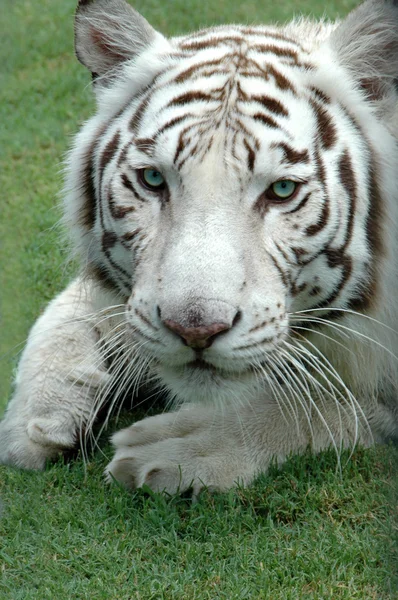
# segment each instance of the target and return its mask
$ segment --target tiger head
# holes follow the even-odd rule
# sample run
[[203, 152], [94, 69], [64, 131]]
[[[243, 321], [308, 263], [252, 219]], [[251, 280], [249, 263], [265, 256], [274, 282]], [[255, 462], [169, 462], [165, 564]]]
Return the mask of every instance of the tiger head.
[[76, 54], [93, 76], [98, 111], [82, 128], [69, 155], [65, 214], [84, 267], [96, 282], [125, 304], [125, 320], [132, 347], [146, 357], [165, 385], [177, 396], [191, 398], [226, 397], [255, 389], [270, 365], [278, 377], [284, 357], [291, 351], [290, 336], [306, 336], [305, 316], [307, 311], [332, 317], [339, 310], [370, 311], [382, 289], [381, 264], [389, 250], [383, 235], [384, 216], [397, 194], [394, 170], [398, 154], [386, 122], [398, 99], [390, 82], [397, 63], [398, 21], [395, 3], [369, 0], [338, 26], [300, 21], [281, 27], [222, 26], [167, 40], [123, 0], [80, 1], [76, 16]]

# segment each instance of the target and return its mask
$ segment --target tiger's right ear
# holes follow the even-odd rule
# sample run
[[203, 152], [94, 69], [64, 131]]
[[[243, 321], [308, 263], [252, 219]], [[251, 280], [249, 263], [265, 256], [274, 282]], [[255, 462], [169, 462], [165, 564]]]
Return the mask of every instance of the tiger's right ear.
[[118, 67], [124, 62], [138, 55], [151, 45], [158, 39], [165, 39], [147, 21], [124, 0], [80, 0], [76, 10], [75, 19], [75, 50], [78, 60], [91, 71], [94, 80], [100, 77], [101, 84], [106, 85], [118, 71]]

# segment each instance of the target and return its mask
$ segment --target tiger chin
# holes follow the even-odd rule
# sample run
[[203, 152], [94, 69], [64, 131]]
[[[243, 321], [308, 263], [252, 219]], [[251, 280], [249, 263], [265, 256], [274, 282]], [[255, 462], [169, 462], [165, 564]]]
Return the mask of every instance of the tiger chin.
[[225, 25], [167, 40], [123, 0], [80, 1], [76, 11], [75, 40], [77, 59], [91, 71], [98, 110], [77, 135], [67, 160], [63, 213], [82, 272], [50, 305], [32, 328], [16, 374], [15, 391], [0, 427], [0, 459], [2, 463], [37, 470], [68, 448], [83, 445], [104, 406], [110, 415], [129, 389], [134, 398], [138, 389], [166, 392], [173, 410], [140, 421], [112, 436], [115, 453], [105, 475], [133, 489], [145, 484], [158, 491], [219, 490], [249, 484], [275, 460], [281, 464], [289, 454], [334, 447], [337, 453], [356, 444], [367, 445], [398, 436], [398, 332], [397, 220], [398, 202], [398, 6], [396, 1], [367, 0], [339, 24], [301, 19], [283, 26]]

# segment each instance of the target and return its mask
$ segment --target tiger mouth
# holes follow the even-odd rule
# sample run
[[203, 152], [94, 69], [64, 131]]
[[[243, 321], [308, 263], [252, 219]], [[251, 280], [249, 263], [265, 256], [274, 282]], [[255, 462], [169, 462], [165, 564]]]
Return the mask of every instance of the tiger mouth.
[[240, 380], [248, 378], [246, 377], [252, 378], [254, 375], [254, 371], [250, 367], [242, 370], [233, 370], [215, 366], [201, 358], [197, 358], [186, 365], [190, 370], [191, 373], [201, 374], [211, 376], [212, 380], [216, 379], [220, 381], [227, 380]]
[[220, 374], [220, 369], [217, 369], [217, 368], [201, 358], [197, 358], [189, 363], [188, 364], [187, 366], [193, 369], [203, 371], [207, 371], [211, 372], [215, 374]]

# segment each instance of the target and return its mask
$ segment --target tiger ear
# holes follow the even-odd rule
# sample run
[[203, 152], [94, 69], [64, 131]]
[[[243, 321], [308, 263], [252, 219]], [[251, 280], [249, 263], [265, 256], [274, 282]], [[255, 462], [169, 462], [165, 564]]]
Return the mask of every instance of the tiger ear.
[[350, 71], [359, 84], [366, 92], [370, 100], [377, 100], [390, 92], [397, 83], [398, 75], [398, 0], [368, 0], [350, 13], [331, 35], [329, 41], [340, 63]]
[[124, 0], [80, 0], [76, 10], [75, 19], [75, 50], [78, 60], [89, 69], [95, 79], [99, 77], [102, 84], [106, 84], [117, 71], [117, 67], [127, 60], [134, 58], [155, 42], [157, 38], [165, 39], [137, 12]]

